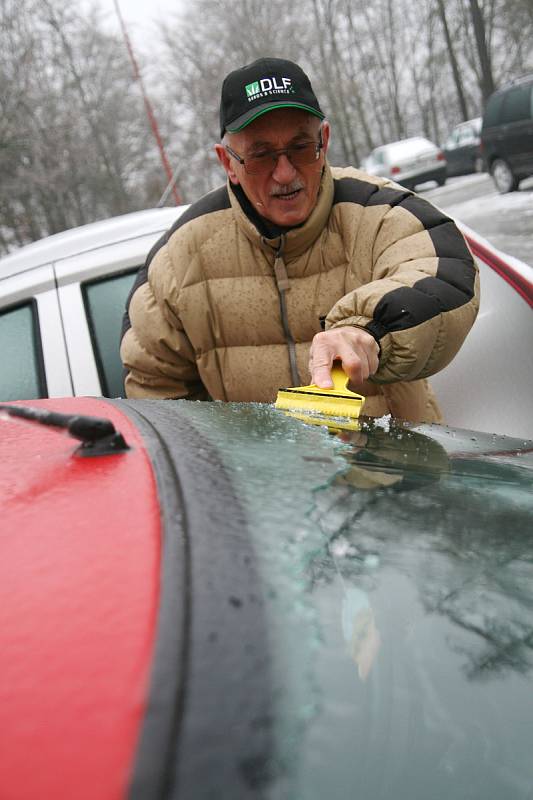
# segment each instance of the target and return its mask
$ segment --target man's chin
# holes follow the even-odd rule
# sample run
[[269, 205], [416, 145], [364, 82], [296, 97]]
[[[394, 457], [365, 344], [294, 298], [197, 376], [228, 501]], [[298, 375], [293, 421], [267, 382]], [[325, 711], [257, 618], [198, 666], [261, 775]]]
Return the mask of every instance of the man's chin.
[[273, 223], [283, 227], [294, 226], [301, 224], [306, 220], [310, 212], [306, 202], [301, 202], [305, 198], [300, 198], [290, 201], [272, 198], [264, 215]]

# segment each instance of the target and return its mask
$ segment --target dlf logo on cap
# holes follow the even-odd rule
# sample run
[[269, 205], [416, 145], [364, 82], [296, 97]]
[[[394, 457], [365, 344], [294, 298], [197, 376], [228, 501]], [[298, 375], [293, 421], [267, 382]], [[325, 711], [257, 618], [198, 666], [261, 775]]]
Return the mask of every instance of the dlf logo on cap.
[[259, 93], [271, 93], [280, 92], [285, 93], [289, 92], [292, 82], [290, 78], [286, 77], [276, 78], [276, 76], [272, 76], [271, 78], [263, 78], [245, 86], [245, 89], [247, 97], [255, 99]]
[[232, 133], [240, 131], [259, 116], [267, 112], [282, 108], [294, 108], [306, 111], [324, 120], [324, 116], [306, 73], [296, 64], [288, 60], [275, 58], [262, 58], [229, 73], [223, 81], [220, 108], [221, 139], [226, 131]]

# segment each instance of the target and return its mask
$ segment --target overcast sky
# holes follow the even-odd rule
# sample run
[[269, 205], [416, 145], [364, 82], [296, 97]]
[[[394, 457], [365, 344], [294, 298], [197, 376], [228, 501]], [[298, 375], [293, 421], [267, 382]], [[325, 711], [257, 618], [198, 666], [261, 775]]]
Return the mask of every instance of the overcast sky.
[[[119, 6], [129, 34], [131, 38], [137, 41], [141, 35], [150, 35], [154, 28], [154, 20], [163, 19], [177, 9], [180, 5], [180, 0], [134, 0], [119, 0]], [[105, 14], [110, 26], [117, 28], [119, 24], [115, 8], [114, 0], [96, 0]]]

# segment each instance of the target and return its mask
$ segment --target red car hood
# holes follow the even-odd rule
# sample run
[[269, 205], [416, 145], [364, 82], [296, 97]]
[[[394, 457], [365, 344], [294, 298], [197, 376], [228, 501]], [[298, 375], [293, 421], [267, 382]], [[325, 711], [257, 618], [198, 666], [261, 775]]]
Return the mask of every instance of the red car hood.
[[[0, 707], [0, 782], [2, 798], [96, 799], [122, 797], [126, 791], [144, 710], [157, 609], [160, 548], [159, 510], [152, 468], [134, 424], [112, 405], [92, 398], [45, 401], [48, 409], [110, 418], [132, 447], [127, 453], [84, 459], [74, 454], [75, 441], [48, 428], [13, 419], [4, 421], [0, 443], [1, 528], [3, 555], [0, 565], [0, 608], [3, 673]], [[61, 771], [50, 767], [61, 763]], [[43, 405], [39, 400], [27, 405]]]

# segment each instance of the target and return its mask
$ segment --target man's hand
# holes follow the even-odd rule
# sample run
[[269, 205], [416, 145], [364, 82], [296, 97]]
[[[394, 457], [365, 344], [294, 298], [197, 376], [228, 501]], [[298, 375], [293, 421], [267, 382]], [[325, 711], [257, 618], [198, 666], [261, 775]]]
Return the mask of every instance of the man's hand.
[[331, 378], [331, 368], [334, 360], [340, 359], [344, 370], [353, 384], [360, 385], [371, 375], [377, 371], [379, 364], [379, 347], [373, 336], [361, 328], [345, 326], [316, 334], [313, 339], [310, 351], [309, 367], [311, 374], [311, 382], [322, 388], [331, 388], [333, 384]]

